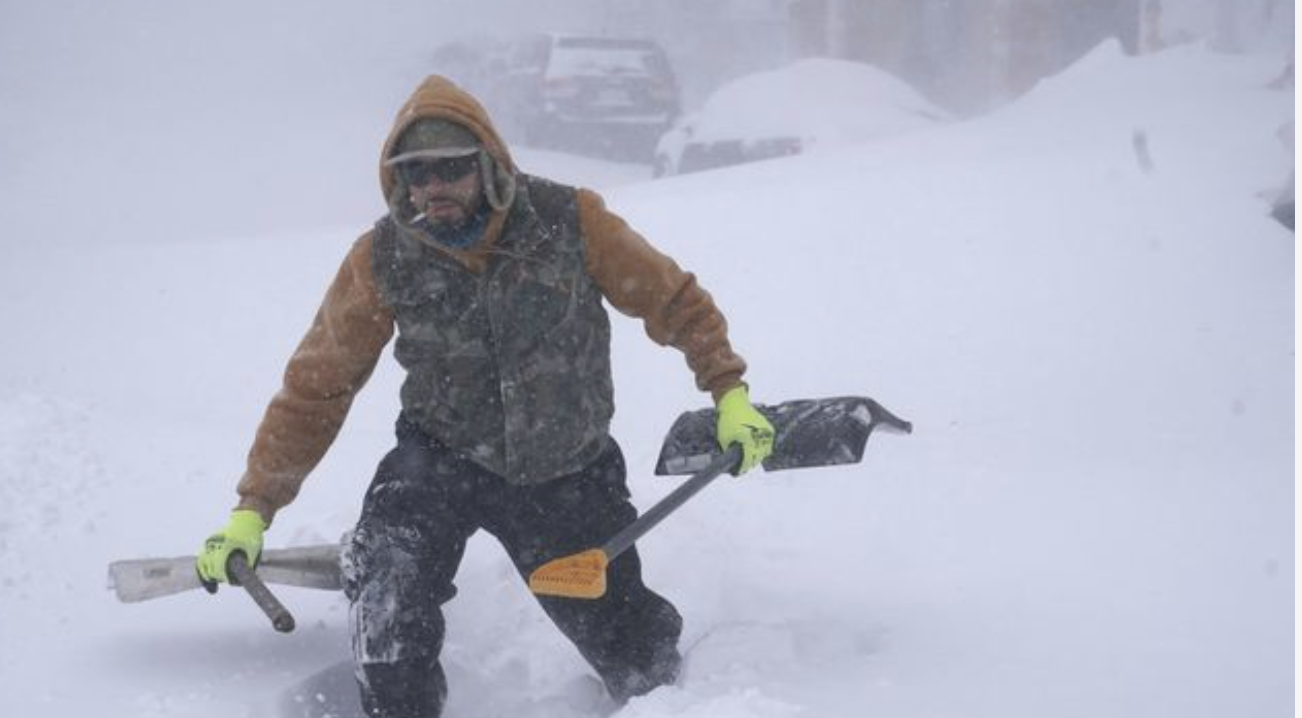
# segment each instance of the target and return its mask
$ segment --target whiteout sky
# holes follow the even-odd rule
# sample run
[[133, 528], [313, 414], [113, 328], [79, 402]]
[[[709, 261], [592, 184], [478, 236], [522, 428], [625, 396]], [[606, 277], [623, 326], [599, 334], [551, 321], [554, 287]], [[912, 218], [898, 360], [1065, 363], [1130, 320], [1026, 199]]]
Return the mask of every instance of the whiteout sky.
[[[519, 0], [386, 0], [373, 3], [295, 0], [273, 3], [236, 0], [221, 3], [132, 0], [41, 3], [0, 0], [0, 206], [8, 230], [0, 245], [32, 238], [59, 243], [94, 241], [106, 234], [161, 241], [356, 221], [382, 208], [371, 185], [377, 147], [394, 109], [417, 79], [432, 71], [428, 58], [433, 47], [452, 38], [546, 30], [600, 31], [626, 3], [577, 0], [526, 2]], [[1209, 35], [1220, 0], [1165, 0], [1167, 27]], [[697, 57], [743, 52], [765, 69], [784, 61], [779, 43], [757, 52], [746, 39], [721, 31]], [[678, 74], [691, 77], [694, 67], [677, 67]], [[695, 15], [684, 10], [681, 22], [691, 23]]]

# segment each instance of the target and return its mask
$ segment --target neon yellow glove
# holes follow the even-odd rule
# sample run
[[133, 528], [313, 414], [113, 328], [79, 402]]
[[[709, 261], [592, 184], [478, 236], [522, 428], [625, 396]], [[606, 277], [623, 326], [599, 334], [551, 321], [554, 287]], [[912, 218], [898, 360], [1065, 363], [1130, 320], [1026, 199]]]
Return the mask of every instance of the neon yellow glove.
[[770, 422], [752, 406], [748, 394], [748, 388], [744, 383], [726, 392], [717, 402], [717, 437], [720, 447], [726, 450], [733, 443], [741, 444], [743, 457], [737, 472], [739, 476], [758, 465], [773, 452], [774, 430]]
[[253, 510], [239, 509], [232, 512], [229, 522], [222, 529], [208, 538], [196, 560], [197, 571], [206, 588], [214, 593], [219, 582], [229, 582], [227, 571], [227, 562], [231, 554], [236, 551], [243, 552], [250, 566], [255, 566], [261, 551], [266, 524], [259, 513]]

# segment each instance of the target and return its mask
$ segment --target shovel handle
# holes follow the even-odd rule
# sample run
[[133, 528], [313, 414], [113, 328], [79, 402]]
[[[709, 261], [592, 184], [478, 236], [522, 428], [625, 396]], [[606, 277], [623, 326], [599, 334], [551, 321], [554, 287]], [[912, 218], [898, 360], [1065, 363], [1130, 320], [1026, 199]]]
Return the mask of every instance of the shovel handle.
[[726, 451], [718, 456], [708, 465], [699, 471], [609, 540], [602, 548], [608, 560], [612, 561], [665, 518], [721, 474], [730, 473], [738, 467], [743, 457], [743, 451], [740, 444], [732, 444]]
[[227, 571], [234, 584], [243, 587], [259, 607], [270, 619], [274, 628], [279, 632], [286, 633], [293, 631], [295, 627], [295, 621], [291, 613], [274, 595], [249, 564], [245, 555], [241, 550], [230, 554], [227, 564]]

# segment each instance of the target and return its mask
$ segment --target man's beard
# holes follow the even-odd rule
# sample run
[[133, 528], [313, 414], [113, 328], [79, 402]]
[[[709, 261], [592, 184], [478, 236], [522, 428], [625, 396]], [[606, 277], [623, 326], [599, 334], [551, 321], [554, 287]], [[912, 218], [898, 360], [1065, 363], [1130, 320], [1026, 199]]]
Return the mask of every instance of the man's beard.
[[458, 249], [466, 249], [478, 242], [483, 236], [487, 222], [488, 213], [482, 204], [474, 212], [469, 209], [467, 204], [455, 199], [449, 199], [455, 202], [463, 209], [460, 218], [444, 217], [431, 217], [425, 213], [419, 216], [415, 224], [431, 238], [442, 245]]
[[[431, 197], [427, 202], [422, 215], [423, 220], [433, 229], [437, 231], [449, 230], [454, 231], [463, 227], [471, 221], [475, 214], [468, 198], [453, 196]], [[459, 211], [451, 216], [437, 211], [436, 204], [449, 204], [454, 204]]]

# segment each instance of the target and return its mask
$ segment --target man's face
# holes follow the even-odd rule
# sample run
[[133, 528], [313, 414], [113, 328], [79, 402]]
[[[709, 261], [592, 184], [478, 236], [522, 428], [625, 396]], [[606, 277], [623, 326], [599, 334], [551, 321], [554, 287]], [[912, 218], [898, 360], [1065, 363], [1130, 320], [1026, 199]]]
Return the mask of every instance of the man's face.
[[483, 198], [483, 188], [480, 178], [478, 154], [462, 157], [434, 159], [418, 159], [398, 164], [398, 169], [408, 185], [411, 203], [435, 227], [458, 228], [467, 222], [479, 208]]

